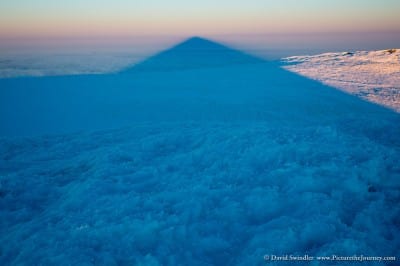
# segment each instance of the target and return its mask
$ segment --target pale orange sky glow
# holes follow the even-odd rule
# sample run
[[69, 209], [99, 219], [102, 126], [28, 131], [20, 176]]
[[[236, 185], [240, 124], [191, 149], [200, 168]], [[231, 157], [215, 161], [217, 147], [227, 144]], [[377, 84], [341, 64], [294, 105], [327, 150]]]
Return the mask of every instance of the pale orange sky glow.
[[[172, 0], [167, 2], [158, 0], [137, 1], [120, 0], [110, 1], [79, 0], [62, 1], [38, 0], [27, 0], [19, 1], [3, 0], [0, 4], [0, 37], [3, 41], [3, 46], [21, 45], [37, 42], [50, 44], [57, 42], [76, 44], [80, 39], [82, 44], [101, 42], [113, 42], [117, 45], [127, 39], [138, 39], [151, 36], [174, 38], [182, 38], [196, 35], [219, 39], [223, 36], [264, 35], [269, 36], [268, 43], [275, 43], [279, 47], [295, 43], [306, 46], [314, 38], [322, 45], [329, 44], [339, 38], [345, 43], [353, 40], [352, 33], [356, 34], [361, 42], [377, 48], [380, 41], [382, 47], [397, 45], [400, 40], [400, 24], [399, 16], [400, 2], [396, 0], [370, 1], [356, 0], [352, 1], [338, 0], [319, 1], [315, 0], [288, 0], [274, 1], [250, 0], [245, 2], [237, 0], [221, 0], [217, 2], [209, 0], [195, 1]], [[226, 40], [233, 38], [221, 38]]]
[[6, 0], [0, 3], [0, 37], [11, 37], [44, 36], [48, 37], [73, 36], [95, 36], [168, 35], [185, 35], [242, 34], [283, 33], [338, 32], [395, 31], [400, 29], [400, 20], [398, 16], [400, 5], [398, 1], [347, 1], [323, 1], [308, 0], [299, 2], [291, 0], [279, 1], [250, 1], [243, 3], [236, 1], [221, 1], [217, 4], [210, 1], [204, 1], [200, 4], [187, 1], [171, 1], [167, 4], [160, 1], [128, 1], [120, 0], [110, 3], [103, 1], [70, 1], [70, 3], [56, 3], [44, 0], [28, 0], [18, 3]]

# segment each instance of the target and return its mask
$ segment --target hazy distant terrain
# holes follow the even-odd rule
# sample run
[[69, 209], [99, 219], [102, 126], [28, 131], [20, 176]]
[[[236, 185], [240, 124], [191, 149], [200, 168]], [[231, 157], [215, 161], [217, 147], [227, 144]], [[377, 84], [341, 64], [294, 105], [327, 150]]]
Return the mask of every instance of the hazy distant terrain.
[[74, 75], [85, 74], [99, 74], [115, 72], [122, 68], [137, 62], [144, 58], [143, 56], [135, 55], [131, 53], [64, 53], [53, 53], [31, 54], [23, 53], [21, 54], [10, 54], [0, 55], [0, 78], [4, 78], [34, 76]]
[[390, 49], [390, 50], [349, 52], [341, 53], [328, 53], [311, 56], [295, 56], [284, 58], [282, 61], [288, 64], [285, 68], [292, 71], [313, 79], [319, 80], [325, 84], [335, 87], [367, 100], [387, 107], [400, 113], [400, 49]]

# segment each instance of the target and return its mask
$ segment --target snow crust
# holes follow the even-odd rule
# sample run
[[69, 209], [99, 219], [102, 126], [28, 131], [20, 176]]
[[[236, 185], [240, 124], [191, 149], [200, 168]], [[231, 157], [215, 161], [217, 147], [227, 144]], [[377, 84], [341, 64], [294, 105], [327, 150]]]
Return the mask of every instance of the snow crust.
[[308, 56], [295, 56], [284, 58], [282, 61], [286, 64], [284, 68], [294, 72], [319, 81], [370, 101], [384, 106], [400, 112], [400, 49], [389, 49], [387, 50], [350, 52], [334, 53], [326, 53], [318, 55]]
[[[1, 250], [0, 262], [4, 265], [16, 264], [73, 265], [264, 265], [263, 254], [333, 255], [399, 255], [400, 237], [398, 222], [400, 193], [399, 147], [379, 144], [367, 137], [345, 132], [336, 126], [282, 126], [261, 123], [188, 123], [144, 124], [124, 129], [97, 133], [1, 141], [0, 205], [2, 210], [0, 224]], [[289, 265], [294, 263], [276, 262], [269, 265]], [[367, 265], [397, 265], [378, 263], [367, 263]], [[327, 265], [321, 262], [312, 265]], [[343, 265], [339, 262], [328, 265]]]

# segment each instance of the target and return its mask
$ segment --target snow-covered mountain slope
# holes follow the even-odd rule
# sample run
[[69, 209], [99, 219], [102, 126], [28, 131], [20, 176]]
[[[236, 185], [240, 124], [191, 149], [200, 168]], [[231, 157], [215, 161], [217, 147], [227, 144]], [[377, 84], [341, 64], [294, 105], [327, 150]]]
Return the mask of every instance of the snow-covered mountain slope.
[[[197, 37], [147, 60], [139, 68], [111, 75], [92, 75], [10, 79], [0, 80], [0, 178], [0, 265], [255, 265], [265, 265], [264, 255], [302, 255], [321, 256], [362, 254], [366, 256], [397, 256], [400, 249], [399, 205], [400, 191], [400, 114], [282, 69], [276, 62], [264, 62], [245, 54]], [[327, 265], [316, 260], [310, 265]], [[290, 265], [281, 261], [269, 265]], [[214, 48], [218, 50], [218, 59], [215, 58]], [[311, 262], [297, 262], [302, 266]], [[384, 265], [375, 261], [371, 265]]]
[[289, 70], [316, 80], [358, 96], [364, 99], [387, 107], [400, 112], [400, 49], [388, 49], [390, 50], [349, 52], [339, 53], [328, 53], [311, 56], [295, 56], [284, 58], [285, 68]]
[[208, 121], [269, 120], [279, 118], [283, 121], [294, 122], [306, 121], [314, 123], [329, 123], [348, 119], [361, 121], [361, 114], [369, 113], [375, 117], [392, 117], [391, 112], [360, 100], [355, 97], [294, 74], [281, 68], [278, 63], [264, 61], [246, 54], [212, 42], [193, 38], [119, 73], [103, 75], [83, 75], [30, 78], [0, 79], [0, 135], [21, 136], [68, 133], [80, 131], [101, 130], [128, 126], [134, 123], [176, 121]]

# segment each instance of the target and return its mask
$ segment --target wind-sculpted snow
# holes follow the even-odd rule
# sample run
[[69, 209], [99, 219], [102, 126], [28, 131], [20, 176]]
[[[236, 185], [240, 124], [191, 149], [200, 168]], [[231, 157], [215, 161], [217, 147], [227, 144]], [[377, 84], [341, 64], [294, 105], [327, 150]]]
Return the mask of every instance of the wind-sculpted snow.
[[300, 74], [320, 81], [328, 85], [338, 88], [367, 100], [387, 107], [400, 112], [400, 49], [388, 49], [390, 50], [372, 51], [367, 51], [339, 53], [329, 53], [312, 56], [294, 56], [283, 59], [283, 62], [288, 63], [285, 68]]
[[[154, 56], [136, 70], [130, 69], [119, 74], [13, 79], [0, 81], [0, 177], [0, 265], [265, 265], [264, 254], [274, 255], [349, 256], [399, 256], [400, 244], [400, 116], [396, 113], [282, 69], [278, 64], [265, 62], [196, 38], [160, 55], [173, 63], [170, 70]], [[230, 57], [230, 64], [189, 57], [191, 44], [196, 54], [199, 43], [219, 50], [220, 58]], [[343, 265], [343, 262], [326, 263], [315, 261], [295, 265]], [[396, 262], [368, 262], [366, 265], [396, 265]], [[293, 262], [272, 262], [267, 265], [293, 265]]]
[[[400, 246], [399, 223], [399, 148], [378, 144], [366, 137], [354, 136], [334, 126], [278, 126], [260, 122], [256, 123], [174, 123], [155, 125], [142, 125], [120, 130], [91, 134], [1, 141], [1, 251], [0, 262], [4, 265], [264, 265], [263, 254], [366, 255], [397, 255]], [[282, 262], [270, 265], [287, 265]]]

